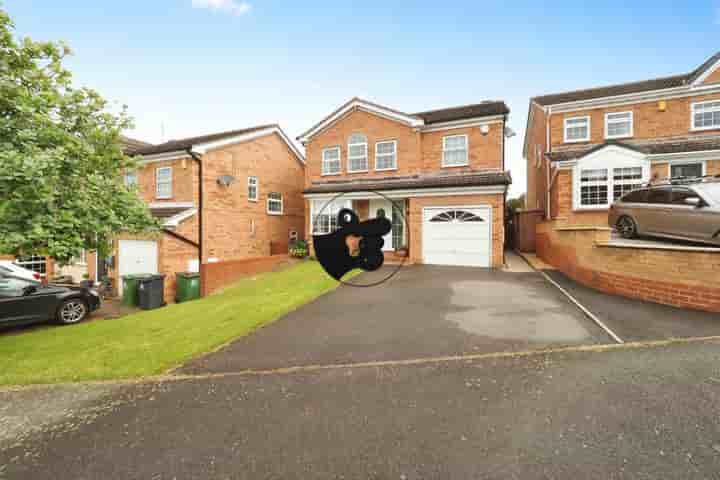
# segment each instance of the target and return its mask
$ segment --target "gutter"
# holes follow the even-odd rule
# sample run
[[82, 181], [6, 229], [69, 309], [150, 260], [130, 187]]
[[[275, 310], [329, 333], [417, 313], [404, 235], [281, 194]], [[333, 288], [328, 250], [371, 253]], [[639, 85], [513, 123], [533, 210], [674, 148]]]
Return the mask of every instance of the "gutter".
[[201, 266], [203, 261], [203, 182], [203, 166], [201, 157], [194, 152], [189, 147], [186, 152], [197, 162], [199, 169], [198, 178], [199, 176], [198, 191], [199, 198], [198, 203], [198, 241], [196, 245], [198, 250], [199, 266]]

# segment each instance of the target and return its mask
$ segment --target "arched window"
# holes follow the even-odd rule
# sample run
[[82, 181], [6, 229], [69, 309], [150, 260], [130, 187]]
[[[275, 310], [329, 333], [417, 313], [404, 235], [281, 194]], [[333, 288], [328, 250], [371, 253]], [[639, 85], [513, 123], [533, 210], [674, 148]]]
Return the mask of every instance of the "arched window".
[[364, 172], [368, 171], [367, 138], [365, 135], [359, 134], [352, 134], [348, 140], [348, 173], [357, 172]]
[[470, 212], [462, 210], [449, 210], [436, 215], [430, 219], [430, 222], [483, 222], [484, 220], [480, 217]]

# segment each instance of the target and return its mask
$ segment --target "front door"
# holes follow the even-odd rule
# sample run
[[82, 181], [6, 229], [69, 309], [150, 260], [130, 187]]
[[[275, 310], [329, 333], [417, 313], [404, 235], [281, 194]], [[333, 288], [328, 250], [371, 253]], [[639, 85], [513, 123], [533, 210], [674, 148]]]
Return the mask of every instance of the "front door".
[[403, 246], [404, 242], [404, 221], [402, 215], [398, 210], [403, 208], [404, 204], [403, 200], [373, 199], [369, 201], [369, 218], [377, 218], [382, 215], [392, 223], [392, 231], [383, 237], [384, 241], [383, 251], [392, 251]]

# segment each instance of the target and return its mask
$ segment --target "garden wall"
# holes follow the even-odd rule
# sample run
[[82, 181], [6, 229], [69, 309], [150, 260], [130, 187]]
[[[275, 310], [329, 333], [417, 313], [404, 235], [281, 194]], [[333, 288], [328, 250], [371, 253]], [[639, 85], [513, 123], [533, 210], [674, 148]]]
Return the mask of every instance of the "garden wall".
[[268, 256], [212, 263], [203, 263], [200, 269], [201, 279], [201, 289], [202, 297], [211, 294], [222, 288], [227, 286], [240, 279], [249, 276], [265, 272], [271, 271], [283, 262], [287, 262], [289, 258], [287, 254], [281, 254]]
[[607, 293], [669, 305], [713, 312], [720, 312], [720, 253], [709, 248], [680, 247], [673, 245], [654, 247], [624, 244], [610, 241], [610, 229], [599, 227], [561, 227], [552, 222], [542, 222], [537, 225], [536, 246], [537, 254], [541, 259], [580, 283]]

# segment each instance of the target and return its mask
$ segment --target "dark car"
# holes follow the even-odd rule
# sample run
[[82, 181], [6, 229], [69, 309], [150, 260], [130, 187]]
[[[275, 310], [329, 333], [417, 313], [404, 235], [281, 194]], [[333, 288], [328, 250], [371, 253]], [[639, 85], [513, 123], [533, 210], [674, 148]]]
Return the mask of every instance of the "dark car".
[[69, 287], [42, 283], [14, 276], [0, 274], [0, 327], [51, 321], [64, 325], [75, 324], [85, 319], [89, 313], [99, 308], [101, 302], [98, 293], [91, 289], [80, 287]]

